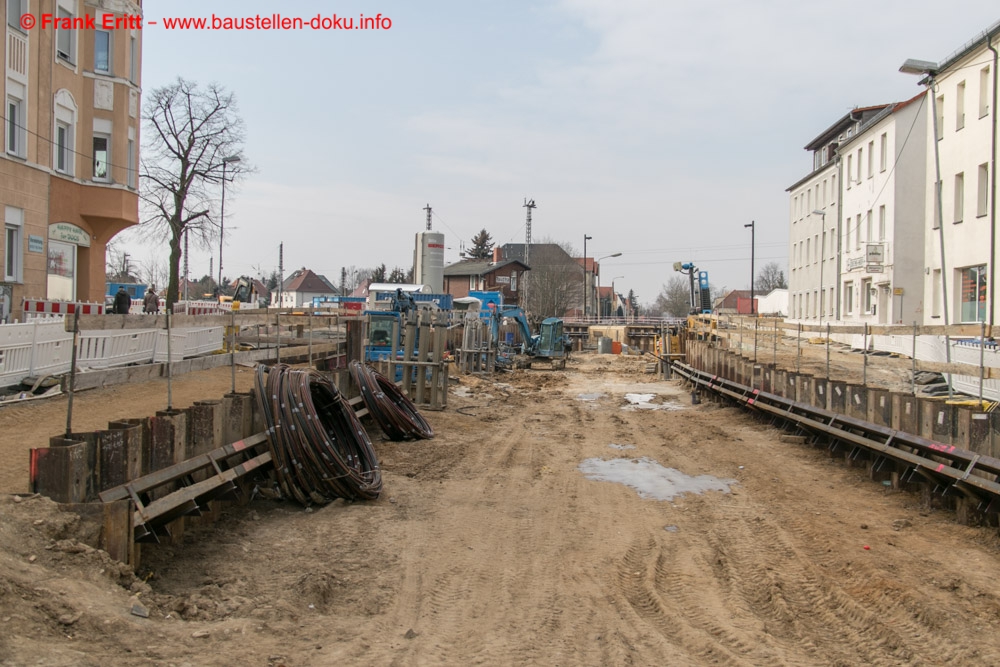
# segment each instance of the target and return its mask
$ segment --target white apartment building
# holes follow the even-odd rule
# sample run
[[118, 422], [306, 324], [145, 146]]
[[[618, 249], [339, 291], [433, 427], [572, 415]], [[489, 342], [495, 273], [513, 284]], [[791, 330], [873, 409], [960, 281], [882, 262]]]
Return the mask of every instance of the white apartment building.
[[[933, 79], [923, 79], [920, 84], [931, 84], [927, 94], [927, 154], [926, 223], [924, 298], [927, 305], [923, 317], [925, 324], [996, 322], [1000, 312], [996, 299], [996, 262], [1000, 240], [997, 236], [996, 202], [998, 143], [997, 84], [998, 46], [1000, 42], [1000, 25], [1000, 20], [928, 72]], [[935, 186], [935, 130], [939, 155], [941, 196], [940, 215]], [[944, 241], [944, 284], [942, 280], [941, 237]], [[947, 297], [948, 318], [944, 317], [945, 293]]]
[[838, 150], [841, 143], [853, 139], [863, 125], [885, 109], [888, 104], [853, 109], [805, 146], [805, 150], [812, 152], [812, 172], [786, 190], [790, 196], [789, 294], [788, 314], [790, 319], [817, 322], [839, 318], [836, 307], [839, 301], [839, 286], [838, 223], [840, 212], [842, 173], [846, 167], [853, 168], [853, 156], [846, 157], [849, 165], [845, 166]]
[[889, 106], [865, 122], [855, 134], [840, 144], [838, 151], [843, 157], [842, 199], [839, 243], [841, 258], [839, 320], [858, 323], [881, 324], [923, 321], [925, 200], [927, 185], [927, 104], [922, 93], [912, 99]]

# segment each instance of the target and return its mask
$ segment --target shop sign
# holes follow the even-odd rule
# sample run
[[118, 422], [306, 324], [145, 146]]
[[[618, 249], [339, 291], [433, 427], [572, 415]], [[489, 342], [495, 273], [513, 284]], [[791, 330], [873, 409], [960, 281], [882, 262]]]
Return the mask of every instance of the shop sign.
[[89, 233], [76, 225], [65, 222], [51, 224], [49, 227], [49, 239], [75, 244], [80, 246], [89, 247], [91, 242]]
[[28, 235], [28, 248], [29, 252], [42, 253], [44, 252], [44, 238], [40, 236], [34, 235]]

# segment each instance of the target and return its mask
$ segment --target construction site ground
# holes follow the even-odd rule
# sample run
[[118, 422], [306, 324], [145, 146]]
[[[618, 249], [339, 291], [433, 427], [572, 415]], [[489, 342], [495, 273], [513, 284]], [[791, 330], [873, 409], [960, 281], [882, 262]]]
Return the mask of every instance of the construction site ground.
[[[48, 399], [0, 408], [0, 664], [5, 665], [506, 665], [1000, 665], [1000, 542], [995, 528], [958, 525], [952, 512], [923, 505], [919, 495], [889, 490], [820, 448], [780, 441], [781, 432], [736, 409], [705, 401], [695, 406], [682, 386], [645, 373], [648, 358], [576, 354], [564, 371], [519, 371], [488, 377], [461, 376], [453, 385], [446, 411], [424, 413], [437, 433], [433, 441], [384, 442], [368, 424], [383, 466], [385, 490], [379, 501], [311, 507], [258, 498], [246, 506], [230, 505], [212, 526], [188, 527], [179, 543], [145, 550], [138, 575], [84, 544], [83, 523], [48, 500], [28, 494], [28, 450], [65, 430], [66, 398]], [[110, 419], [147, 416], [165, 407], [166, 385], [159, 381], [80, 393], [75, 400], [74, 430], [102, 429]], [[618, 471], [650, 469], [653, 462], [697, 479], [706, 474], [729, 484], [730, 491], [702, 490], [659, 501], [623, 483], [591, 479], [584, 471], [619, 458]], [[174, 406], [219, 397], [230, 389], [228, 367], [182, 376], [174, 382]], [[656, 394], [645, 410], [626, 401], [629, 393]], [[240, 368], [237, 389], [248, 391], [253, 373]]]

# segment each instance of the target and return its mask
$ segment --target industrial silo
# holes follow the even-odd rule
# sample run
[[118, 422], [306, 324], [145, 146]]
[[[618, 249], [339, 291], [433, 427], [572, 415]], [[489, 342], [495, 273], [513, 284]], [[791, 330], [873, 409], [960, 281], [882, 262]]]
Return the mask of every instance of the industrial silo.
[[444, 289], [443, 278], [444, 256], [444, 233], [429, 231], [422, 231], [416, 234], [415, 262], [414, 271], [414, 283], [429, 285], [432, 293], [443, 293]]

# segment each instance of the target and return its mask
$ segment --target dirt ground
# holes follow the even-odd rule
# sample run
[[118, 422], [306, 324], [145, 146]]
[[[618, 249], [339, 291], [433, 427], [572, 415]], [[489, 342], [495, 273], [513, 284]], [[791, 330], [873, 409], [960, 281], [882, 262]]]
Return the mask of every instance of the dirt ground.
[[[693, 406], [682, 386], [644, 374], [645, 360], [586, 354], [575, 357], [564, 372], [520, 371], [487, 379], [460, 377], [445, 411], [424, 413], [438, 434], [430, 441], [390, 443], [369, 428], [384, 469], [384, 496], [371, 503], [336, 503], [309, 511], [292, 503], [255, 499], [248, 507], [230, 506], [215, 526], [186, 531], [182, 543], [146, 550], [139, 577], [83, 544], [79, 521], [42, 497], [0, 495], [0, 665], [473, 665], [1000, 665], [1000, 548], [995, 529], [958, 526], [950, 512], [923, 508], [915, 495], [893, 492], [816, 448], [779, 442], [779, 432], [737, 410], [707, 403]], [[0, 493], [27, 491], [27, 450], [65, 429], [65, 398], [0, 408]], [[621, 459], [626, 470], [652, 460], [688, 475], [732, 480], [731, 492], [686, 493], [665, 501], [642, 497], [627, 484], [589, 479], [579, 467], [592, 459]], [[75, 430], [101, 427], [110, 419], [151, 414], [165, 405], [165, 386], [157, 382], [79, 394]], [[174, 405], [218, 397], [230, 389], [228, 368], [179, 378]], [[631, 392], [654, 393], [657, 409], [632, 409], [623, 396]], [[136, 603], [148, 611], [148, 619], [129, 613]], [[249, 387], [251, 372], [240, 373], [239, 388]]]

